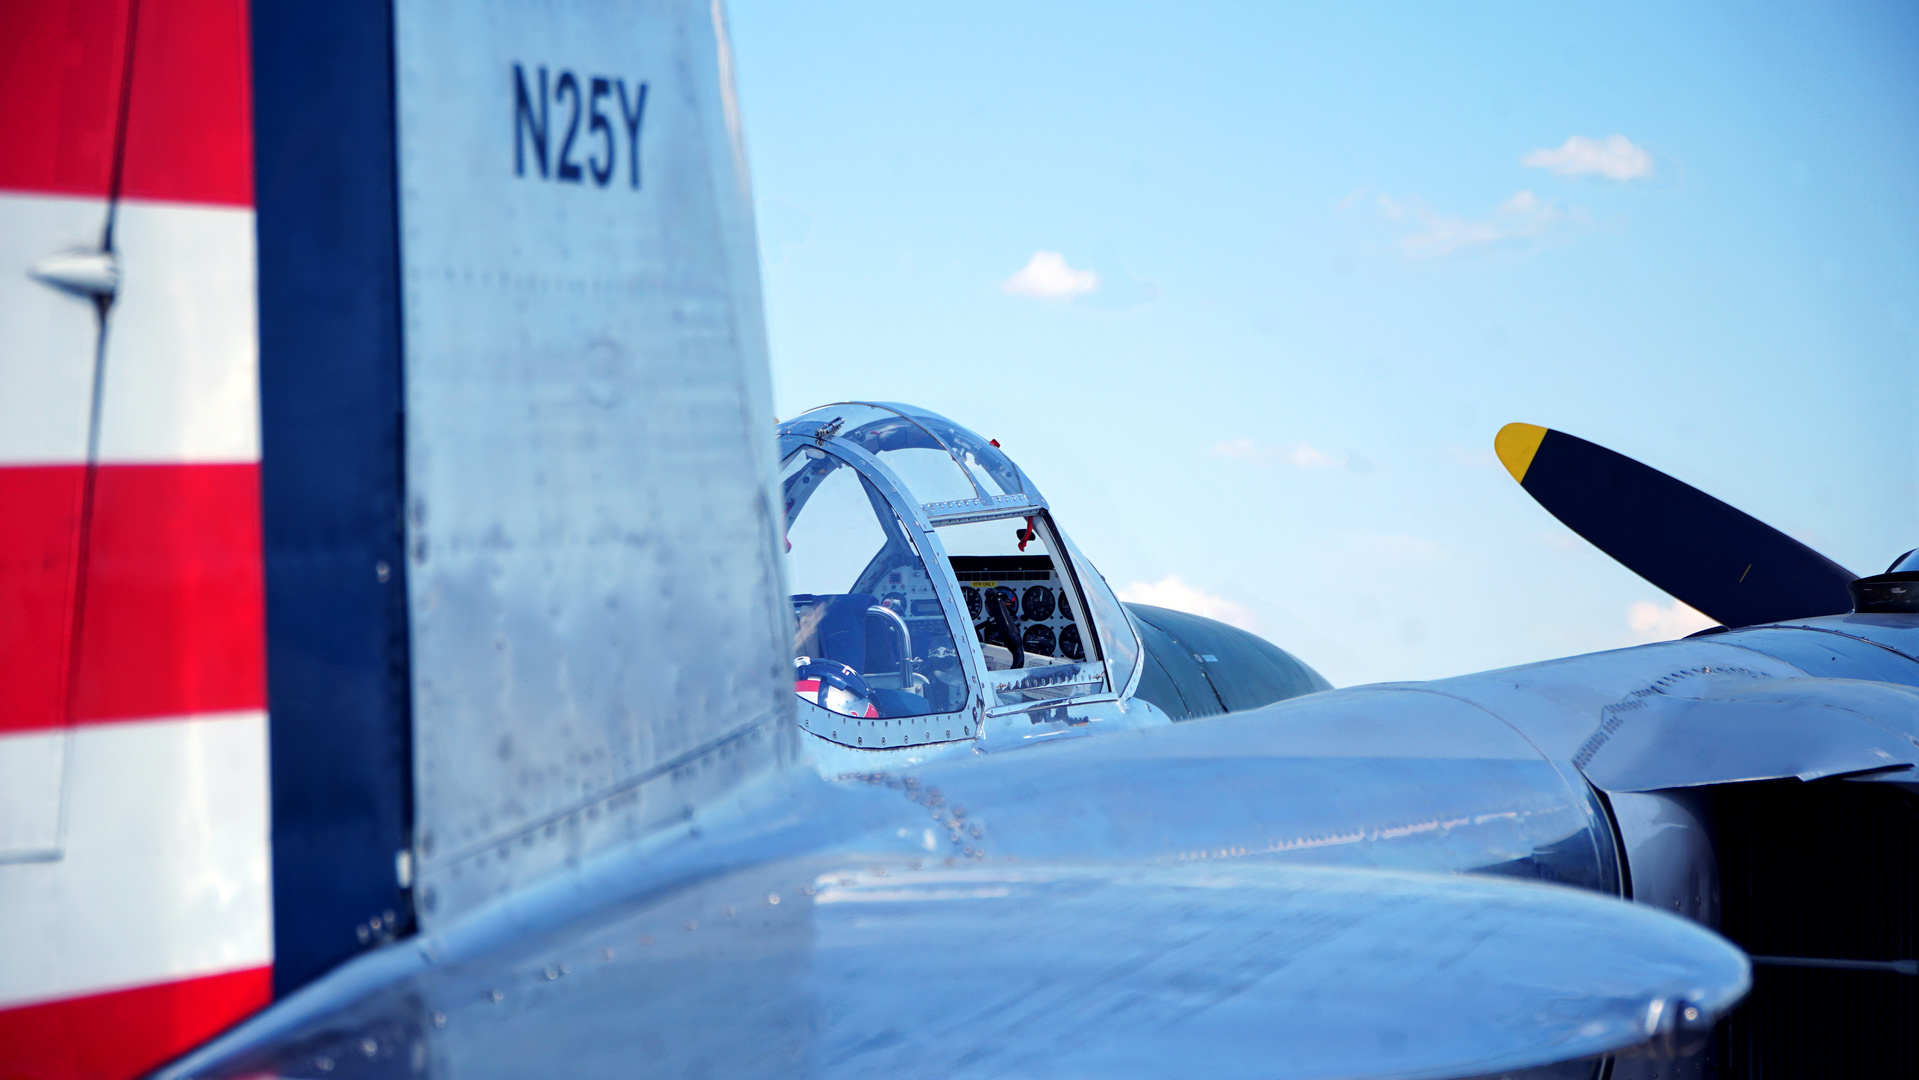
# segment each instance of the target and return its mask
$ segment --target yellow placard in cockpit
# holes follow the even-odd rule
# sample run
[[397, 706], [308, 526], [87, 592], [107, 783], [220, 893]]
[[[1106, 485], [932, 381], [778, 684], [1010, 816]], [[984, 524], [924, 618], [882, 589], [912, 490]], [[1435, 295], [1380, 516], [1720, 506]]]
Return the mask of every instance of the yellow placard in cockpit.
[[970, 586], [976, 588], [992, 588], [998, 585], [998, 581], [973, 581], [966, 583]]

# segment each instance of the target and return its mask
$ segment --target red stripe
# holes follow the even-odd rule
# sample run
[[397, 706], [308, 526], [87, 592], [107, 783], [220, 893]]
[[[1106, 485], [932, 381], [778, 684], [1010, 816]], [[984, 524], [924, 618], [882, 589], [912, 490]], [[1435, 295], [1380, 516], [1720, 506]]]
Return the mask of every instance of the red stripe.
[[[244, 0], [150, 0], [139, 4], [121, 194], [155, 200], [241, 205], [252, 203], [251, 123], [247, 9]], [[125, 63], [129, 0], [33, 0], [0, 6], [0, 148], [0, 189], [91, 196], [110, 195], [115, 137]]]
[[0, 188], [60, 194], [105, 196], [109, 189], [121, 72], [124, 65], [125, 0], [38, 0], [34, 2], [0, 3], [0, 102], [6, 103], [0, 114]]
[[264, 601], [257, 466], [247, 464], [105, 465], [97, 470], [77, 665], [70, 708], [62, 708], [74, 597], [79, 493], [86, 469], [77, 465], [0, 468], [0, 616], [0, 731], [52, 727], [65, 715], [77, 723], [264, 708]]
[[10, 1080], [130, 1080], [189, 1050], [270, 1002], [272, 968], [268, 966], [0, 1011], [0, 1075]]
[[146, 0], [138, 7], [137, 42], [122, 194], [134, 198], [250, 206], [253, 201], [250, 80], [246, 0]]
[[0, 731], [54, 727], [61, 722], [77, 534], [84, 467], [0, 468], [0, 505], [8, 508], [0, 517]]

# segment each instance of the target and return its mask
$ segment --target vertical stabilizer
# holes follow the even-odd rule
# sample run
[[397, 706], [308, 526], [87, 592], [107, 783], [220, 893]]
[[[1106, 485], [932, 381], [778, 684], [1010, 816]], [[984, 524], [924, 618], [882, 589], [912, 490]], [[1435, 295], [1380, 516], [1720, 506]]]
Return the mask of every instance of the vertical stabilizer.
[[770, 483], [772, 415], [749, 194], [718, 5], [677, 2], [622, 4], [402, 0], [396, 5], [395, 42], [406, 500], [418, 913], [429, 926], [687, 812], [784, 755], [783, 618]]

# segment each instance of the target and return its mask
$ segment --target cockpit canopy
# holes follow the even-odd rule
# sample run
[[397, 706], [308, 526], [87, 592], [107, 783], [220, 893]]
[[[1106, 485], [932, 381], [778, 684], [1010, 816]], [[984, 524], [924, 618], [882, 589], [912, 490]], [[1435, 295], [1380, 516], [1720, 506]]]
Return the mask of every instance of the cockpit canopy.
[[890, 403], [844, 403], [815, 409], [780, 426], [782, 458], [802, 441], [820, 442], [824, 438], [839, 439], [840, 445], [859, 447], [893, 474], [918, 504], [941, 507], [972, 503], [984, 508], [1009, 508], [1025, 501], [1039, 502], [1037, 494], [1017, 467], [995, 444], [935, 413], [907, 405]]
[[787, 574], [795, 620], [795, 683], [803, 728], [830, 741], [862, 749], [887, 749], [972, 738], [982, 717], [1114, 696], [1127, 688], [1137, 665], [1138, 639], [1110, 590], [1056, 529], [1037, 488], [995, 444], [937, 414], [902, 404], [857, 402], [820, 407], [780, 426]]

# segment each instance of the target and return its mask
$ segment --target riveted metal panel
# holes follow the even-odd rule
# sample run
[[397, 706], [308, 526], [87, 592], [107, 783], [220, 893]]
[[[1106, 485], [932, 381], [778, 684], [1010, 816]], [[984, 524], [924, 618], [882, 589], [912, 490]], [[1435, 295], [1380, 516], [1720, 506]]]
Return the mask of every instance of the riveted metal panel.
[[401, 1], [395, 12], [405, 364], [407, 520], [421, 918], [430, 925], [678, 817], [784, 756], [790, 736], [773, 480], [773, 427], [750, 200], [723, 26], [716, 4]]

